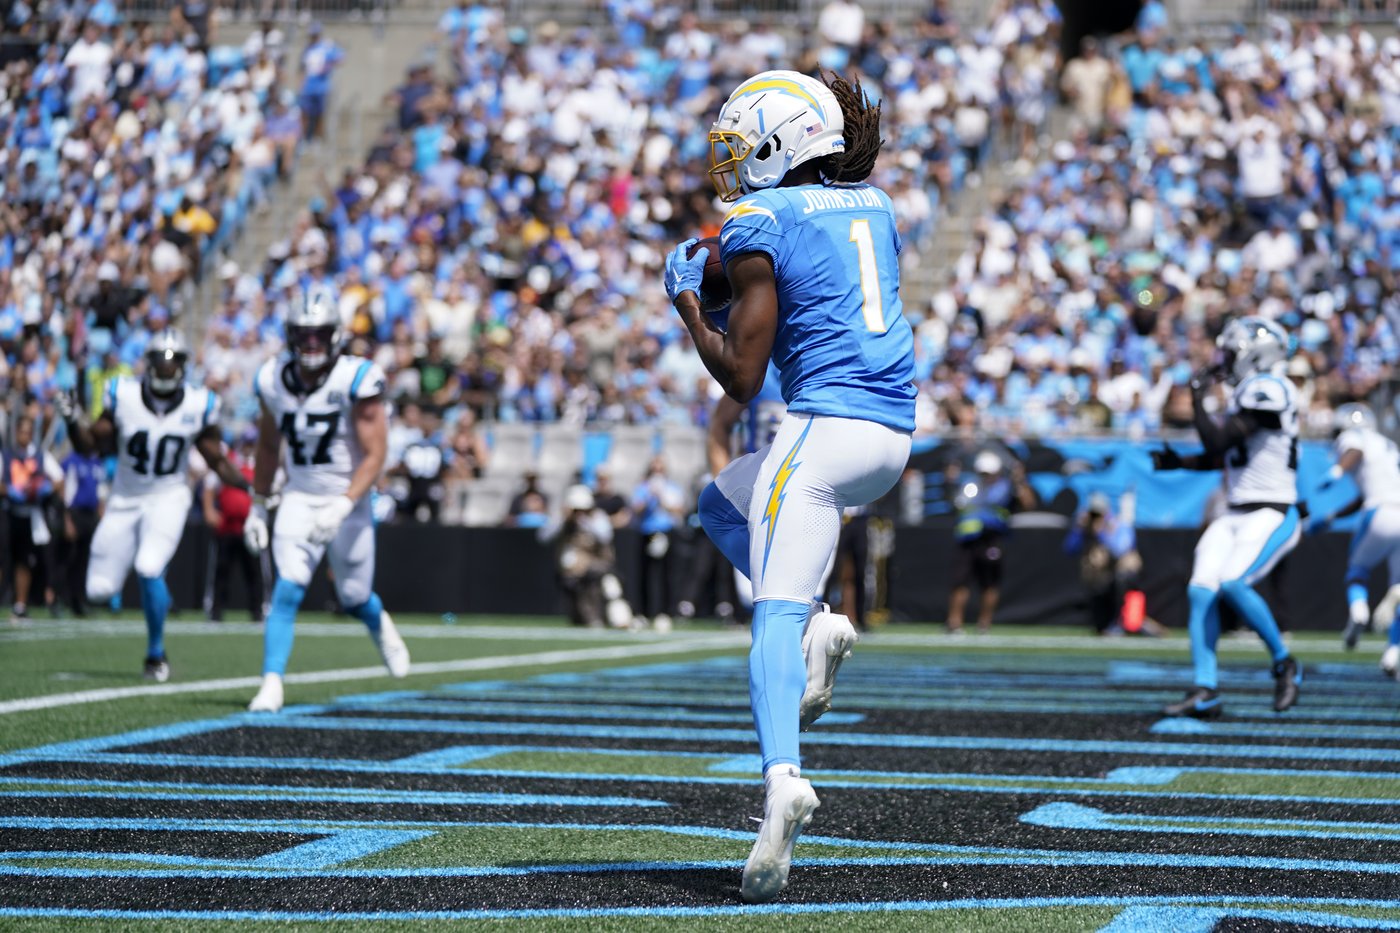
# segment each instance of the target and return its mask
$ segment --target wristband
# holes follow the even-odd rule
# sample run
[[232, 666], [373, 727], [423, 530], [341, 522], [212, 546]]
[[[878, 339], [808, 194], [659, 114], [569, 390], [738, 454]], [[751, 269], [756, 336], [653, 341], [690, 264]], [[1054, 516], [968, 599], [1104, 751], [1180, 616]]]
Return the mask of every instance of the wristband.
[[1326, 477], [1329, 482], [1335, 482], [1341, 479], [1345, 472], [1340, 464], [1334, 464], [1327, 472]]

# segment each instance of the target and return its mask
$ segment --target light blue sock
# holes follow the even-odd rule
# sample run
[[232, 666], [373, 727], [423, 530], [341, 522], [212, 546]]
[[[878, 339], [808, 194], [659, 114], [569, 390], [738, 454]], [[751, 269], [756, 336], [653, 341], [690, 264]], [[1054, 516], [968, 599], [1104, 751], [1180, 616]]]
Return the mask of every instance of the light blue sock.
[[712, 481], [700, 494], [697, 505], [701, 523], [707, 535], [737, 570], [750, 580], [750, 539], [747, 518], [741, 514]]
[[751, 705], [765, 771], [775, 764], [799, 765], [799, 715], [801, 700], [806, 684], [806, 668], [801, 649], [802, 632], [808, 619], [811, 603], [767, 598], [755, 604], [753, 620], [753, 643], [749, 659]]
[[148, 637], [147, 658], [159, 658], [164, 656], [163, 635], [165, 622], [171, 603], [168, 587], [162, 577], [139, 577], [142, 599], [143, 610], [146, 622]]
[[1392, 622], [1389, 629], [1389, 645], [1400, 645], [1400, 611], [1398, 611], [1396, 617]]
[[1369, 594], [1368, 587], [1362, 582], [1349, 582], [1347, 586], [1347, 602], [1349, 606], [1358, 602], [1369, 602]]
[[271, 604], [264, 626], [264, 657], [263, 674], [284, 675], [293, 646], [295, 618], [305, 594], [305, 587], [283, 579], [278, 579], [273, 590]]
[[1283, 641], [1275, 619], [1265, 600], [1251, 587], [1241, 579], [1222, 583], [1221, 594], [1240, 615], [1242, 619], [1266, 644], [1275, 663], [1289, 657], [1289, 652]]
[[1219, 609], [1216, 592], [1201, 586], [1193, 585], [1188, 587], [1190, 648], [1196, 686], [1215, 690], [1218, 685], [1218, 671], [1216, 649], [1220, 632]]
[[358, 619], [364, 623], [372, 635], [377, 635], [380, 629], [383, 607], [381, 598], [373, 591], [366, 602], [347, 610], [348, 614]]

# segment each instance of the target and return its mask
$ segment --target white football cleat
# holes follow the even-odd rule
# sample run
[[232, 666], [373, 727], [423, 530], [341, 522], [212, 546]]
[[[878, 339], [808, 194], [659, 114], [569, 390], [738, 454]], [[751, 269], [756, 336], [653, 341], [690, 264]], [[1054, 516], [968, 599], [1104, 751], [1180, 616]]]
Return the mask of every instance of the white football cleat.
[[1382, 672], [1393, 678], [1400, 679], [1400, 645], [1389, 645], [1382, 654], [1380, 664]]
[[387, 611], [381, 611], [379, 631], [372, 637], [391, 676], [400, 679], [408, 675], [410, 668], [410, 656], [406, 646]]
[[1363, 632], [1370, 628], [1371, 620], [1370, 608], [1365, 600], [1359, 600], [1349, 605], [1349, 618], [1343, 632], [1343, 639], [1344, 647], [1348, 650], [1354, 650]]
[[1400, 609], [1400, 583], [1390, 588], [1372, 613], [1370, 629], [1386, 632]]
[[741, 897], [747, 903], [765, 903], [776, 897], [786, 887], [796, 839], [810, 822], [819, 801], [809, 781], [793, 773], [764, 782], [768, 785], [765, 803], [765, 815], [759, 830], [757, 839], [749, 855], [742, 873]]
[[278, 712], [282, 709], [284, 701], [283, 679], [279, 674], [270, 673], [264, 675], [259, 691], [248, 706], [249, 711], [256, 712]]
[[841, 663], [850, 656], [859, 636], [847, 616], [831, 613], [824, 604], [809, 620], [802, 641], [802, 650], [807, 668], [807, 681], [800, 707], [800, 729], [805, 731], [822, 715], [830, 709], [835, 679]]

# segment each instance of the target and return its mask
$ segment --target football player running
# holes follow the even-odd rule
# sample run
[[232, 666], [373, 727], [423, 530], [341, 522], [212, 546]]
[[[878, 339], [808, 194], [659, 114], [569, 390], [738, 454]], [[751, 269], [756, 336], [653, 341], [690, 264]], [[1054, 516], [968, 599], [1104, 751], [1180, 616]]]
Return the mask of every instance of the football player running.
[[337, 297], [327, 288], [306, 289], [287, 316], [286, 328], [289, 353], [265, 362], [255, 376], [255, 392], [261, 404], [254, 482], [254, 504], [244, 529], [248, 547], [258, 552], [268, 546], [267, 503], [283, 449], [286, 480], [270, 537], [277, 578], [265, 624], [263, 681], [248, 709], [273, 713], [283, 708], [283, 679], [293, 644], [295, 618], [312, 575], [323, 555], [328, 557], [342, 606], [365, 624], [391, 676], [406, 677], [410, 662], [408, 651], [372, 586], [375, 566], [374, 530], [369, 492], [383, 469], [387, 447], [387, 421], [383, 399], [387, 377], [372, 361], [339, 353], [343, 335]]
[[81, 454], [96, 451], [118, 458], [109, 499], [92, 541], [86, 585], [88, 600], [102, 604], [119, 592], [133, 566], [139, 579], [148, 638], [143, 676], [158, 682], [169, 680], [171, 670], [162, 639], [171, 598], [163, 575], [180, 541], [192, 498], [187, 472], [189, 450], [194, 447], [223, 483], [246, 490], [249, 484], [223, 453], [219, 426], [220, 400], [211, 390], [184, 383], [189, 354], [185, 340], [176, 330], [164, 330], [152, 336], [144, 355], [145, 369], [140, 379], [119, 375], [107, 384], [102, 414], [89, 425], [69, 395], [58, 395], [57, 408], [68, 425], [73, 445]]
[[[1295, 547], [1301, 535], [1296, 485], [1298, 422], [1296, 390], [1281, 374], [1290, 350], [1289, 337], [1280, 326], [1260, 317], [1249, 316], [1229, 321], [1217, 341], [1222, 362], [1193, 376], [1191, 383], [1195, 424], [1205, 450], [1201, 454], [1182, 457], [1168, 446], [1152, 453], [1154, 469], [1224, 470], [1228, 510], [1206, 528], [1196, 547], [1193, 571], [1188, 588], [1190, 645], [1196, 683], [1182, 701], [1164, 707], [1164, 715], [1215, 718], [1223, 712], [1217, 681], [1217, 644], [1220, 632], [1219, 601], [1223, 598], [1261, 638], [1271, 652], [1275, 682], [1274, 711], [1283, 712], [1296, 703], [1302, 671], [1283, 642], [1274, 615], [1254, 587]], [[1233, 387], [1223, 420], [1206, 412], [1205, 400], [1210, 386], [1219, 375]]]
[[834, 674], [857, 637], [848, 619], [825, 612], [812, 600], [836, 545], [843, 507], [870, 503], [891, 489], [907, 464], [914, 421], [913, 334], [901, 311], [897, 262], [900, 244], [889, 195], [866, 183], [880, 149], [879, 108], [868, 101], [860, 87], [833, 76], [825, 82], [791, 71], [769, 71], [743, 82], [725, 102], [710, 133], [712, 179], [722, 200], [735, 202], [721, 227], [719, 251], [734, 294], [724, 332], [703, 315], [698, 294], [709, 249], [688, 255], [694, 239], [678, 245], [666, 261], [665, 286], [710, 373], [736, 403], [746, 404], [759, 392], [771, 357], [788, 409], [771, 443], [730, 463], [701, 494], [700, 513], [706, 532], [731, 562], [753, 582], [755, 602], [749, 697], [764, 761], [765, 816], [744, 869], [740, 893], [747, 902], [771, 901], [786, 886], [795, 840], [811, 819], [819, 800], [799, 768], [799, 732], [829, 707]]
[[[1353, 476], [1360, 494], [1344, 507], [1330, 514], [1317, 517], [1309, 524], [1308, 531], [1313, 534], [1326, 528], [1336, 519], [1360, 512], [1362, 516], [1352, 538], [1346, 575], [1349, 616], [1343, 635], [1345, 647], [1352, 649], [1371, 620], [1367, 586], [1372, 569], [1383, 561], [1387, 562], [1390, 586], [1400, 585], [1400, 452], [1394, 442], [1380, 433], [1373, 412], [1365, 405], [1353, 403], [1340, 406], [1334, 416], [1336, 462], [1328, 471], [1322, 488], [1327, 488], [1348, 474]], [[1391, 620], [1389, 652], [1400, 658], [1400, 620]], [[1396, 667], [1394, 658], [1388, 666], [1383, 665], [1391, 673]]]

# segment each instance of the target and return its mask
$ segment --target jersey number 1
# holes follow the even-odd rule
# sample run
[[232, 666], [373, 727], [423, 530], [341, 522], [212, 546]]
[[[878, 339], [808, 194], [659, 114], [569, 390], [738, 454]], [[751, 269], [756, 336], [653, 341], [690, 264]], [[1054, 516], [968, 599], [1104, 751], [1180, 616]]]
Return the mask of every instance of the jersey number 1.
[[856, 219], [851, 222], [849, 241], [856, 244], [861, 287], [863, 297], [862, 312], [868, 330], [873, 333], [884, 333], [888, 329], [883, 316], [882, 298], [874, 244], [868, 219]]

